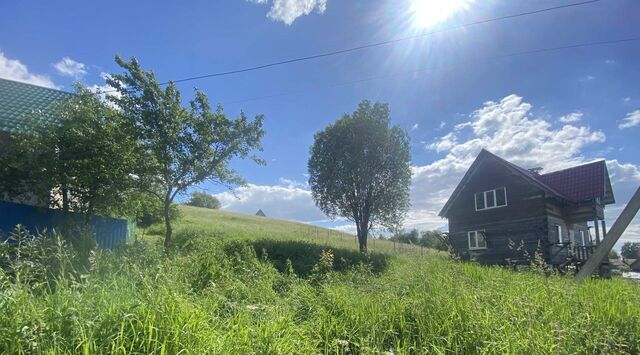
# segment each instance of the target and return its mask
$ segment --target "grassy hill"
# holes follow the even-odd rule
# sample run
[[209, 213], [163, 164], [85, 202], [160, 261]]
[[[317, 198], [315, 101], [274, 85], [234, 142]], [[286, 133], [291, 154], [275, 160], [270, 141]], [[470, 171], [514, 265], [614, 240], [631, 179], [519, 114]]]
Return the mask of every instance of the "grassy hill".
[[[442, 353], [577, 353], [640, 352], [640, 286], [625, 280], [592, 280], [578, 285], [568, 277], [548, 276], [452, 261], [443, 253], [415, 250], [411, 253], [397, 253], [390, 242], [378, 241], [369, 256], [359, 255], [354, 237], [301, 224], [225, 212], [183, 207], [184, 216], [176, 227], [176, 246], [169, 256], [163, 256], [157, 234], [160, 230], [153, 227], [146, 241], [116, 253], [102, 252], [90, 258], [91, 271], [79, 278], [64, 272], [53, 282], [38, 282], [38, 275], [19, 268], [13, 274], [0, 271], [0, 353], [156, 353], [275, 354], [358, 353], [385, 354]], [[71, 255], [58, 249], [52, 259], [58, 271]]]

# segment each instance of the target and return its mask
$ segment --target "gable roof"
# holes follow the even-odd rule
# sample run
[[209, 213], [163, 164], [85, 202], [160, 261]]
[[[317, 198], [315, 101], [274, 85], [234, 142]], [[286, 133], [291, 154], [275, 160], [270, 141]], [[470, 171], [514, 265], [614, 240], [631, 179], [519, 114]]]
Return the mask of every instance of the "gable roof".
[[598, 161], [574, 167], [537, 176], [537, 179], [543, 182], [544, 184], [564, 193], [571, 202], [580, 202], [597, 197], [605, 204], [615, 203], [611, 185], [607, 168], [604, 160]]
[[260, 208], [256, 213], [255, 215], [257, 216], [266, 217], [266, 216], [262, 210]]
[[482, 149], [440, 212], [438, 216], [445, 217], [449, 209], [458, 197], [464, 187], [475, 173], [482, 162], [487, 159], [491, 159], [501, 164], [531, 184], [539, 188], [550, 195], [570, 203], [577, 203], [586, 201], [597, 197], [605, 204], [615, 203], [607, 168], [604, 160], [599, 161], [541, 175], [520, 167], [497, 156], [484, 149]]
[[0, 78], [0, 132], [10, 133], [14, 133], [26, 127], [24, 118], [34, 112], [39, 112], [38, 119], [43, 122], [49, 123], [55, 120], [54, 105], [71, 97], [74, 94], [58, 90]]

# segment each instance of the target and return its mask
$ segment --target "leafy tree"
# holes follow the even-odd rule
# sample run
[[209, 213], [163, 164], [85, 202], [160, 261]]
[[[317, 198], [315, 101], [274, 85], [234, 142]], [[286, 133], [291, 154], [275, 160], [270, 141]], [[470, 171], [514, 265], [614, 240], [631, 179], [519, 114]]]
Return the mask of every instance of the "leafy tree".
[[315, 135], [315, 140], [311, 150], [311, 156], [308, 162], [309, 182], [316, 205], [331, 218], [340, 216], [355, 222], [361, 252], [366, 252], [368, 232], [373, 226], [380, 226], [391, 230], [400, 224], [409, 206], [409, 186], [411, 178], [409, 140], [407, 133], [396, 126], [391, 126], [388, 105], [379, 103], [372, 104], [364, 99], [352, 115], [347, 114]]
[[422, 232], [421, 237], [419, 243], [420, 244], [426, 247], [442, 251], [449, 251], [449, 244], [446, 242], [442, 232], [435, 230], [427, 231]]
[[414, 229], [408, 232], [403, 231], [395, 233], [390, 239], [390, 240], [402, 243], [413, 244], [419, 244], [420, 240], [420, 235], [418, 229]]
[[[110, 95], [109, 99], [117, 105], [129, 123], [129, 129], [137, 141], [144, 158], [136, 171], [139, 187], [156, 196], [163, 204], [163, 216], [166, 229], [164, 242], [165, 250], [170, 246], [172, 234], [170, 207], [176, 196], [181, 193], [185, 193], [189, 187], [208, 180], [230, 186], [243, 183], [243, 179], [229, 166], [229, 161], [235, 157], [246, 158], [253, 150], [261, 150], [261, 139], [265, 133], [262, 128], [263, 116], [259, 115], [251, 123], [243, 113], [235, 119], [230, 119], [225, 115], [221, 106], [212, 112], [207, 96], [197, 89], [187, 108], [183, 107], [181, 94], [174, 83], [170, 82], [163, 89], [152, 71], [144, 71], [135, 57], [128, 62], [116, 55], [116, 63], [126, 71], [122, 74], [113, 74], [106, 82], [117, 90], [118, 95]], [[252, 154], [253, 160], [261, 164], [265, 162]]]
[[[137, 203], [136, 214], [136, 223], [138, 227], [142, 229], [142, 234], [145, 234], [146, 229], [153, 225], [164, 221], [163, 205], [159, 199], [152, 195], [144, 193], [139, 195], [135, 202]], [[175, 203], [170, 206], [170, 218], [172, 222], [176, 220], [180, 217], [180, 211]]]
[[36, 114], [26, 119], [28, 128], [12, 136], [11, 143], [3, 147], [5, 153], [0, 158], [1, 189], [11, 196], [30, 195], [40, 196], [45, 202], [66, 211], [82, 212], [85, 216], [85, 225], [89, 224], [92, 216], [97, 213], [116, 215], [123, 214], [127, 207], [127, 194], [132, 190], [134, 179], [130, 176], [137, 161], [136, 141], [123, 130], [123, 118], [118, 111], [101, 100], [99, 95], [80, 85], [76, 85], [76, 93], [55, 108], [57, 121], [43, 123]]
[[625, 243], [624, 243], [621, 249], [621, 256], [626, 259], [636, 259], [640, 258], [640, 243], [636, 242], [627, 242]]
[[187, 205], [211, 209], [218, 209], [222, 206], [217, 198], [209, 194], [204, 192], [195, 191], [191, 193], [190, 200], [186, 202]]
[[608, 255], [608, 259], [619, 259], [620, 257], [618, 253], [614, 250], [614, 249], [610, 250], [610, 251]]

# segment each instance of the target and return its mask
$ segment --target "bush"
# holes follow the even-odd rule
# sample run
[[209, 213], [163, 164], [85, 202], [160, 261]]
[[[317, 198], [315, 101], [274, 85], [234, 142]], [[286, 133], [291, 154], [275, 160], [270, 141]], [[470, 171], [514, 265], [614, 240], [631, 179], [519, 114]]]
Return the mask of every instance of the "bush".
[[203, 192], [196, 192], [191, 193], [189, 202], [184, 203], [187, 205], [204, 208], [213, 209], [218, 209], [222, 206], [217, 198], [207, 193]]

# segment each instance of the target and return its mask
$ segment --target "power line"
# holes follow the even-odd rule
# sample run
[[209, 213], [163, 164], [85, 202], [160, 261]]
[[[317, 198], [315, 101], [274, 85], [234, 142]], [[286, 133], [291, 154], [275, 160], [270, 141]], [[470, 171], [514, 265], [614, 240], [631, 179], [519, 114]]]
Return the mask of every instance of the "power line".
[[[229, 75], [258, 70], [267, 68], [316, 59], [348, 53], [370, 48], [373, 48], [398, 43], [404, 41], [431, 36], [435, 34], [456, 30], [488, 23], [543, 13], [563, 9], [590, 4], [602, 1], [603, 0], [589, 0], [524, 12], [492, 18], [468, 23], [416, 35], [403, 37], [354, 47], [312, 55], [294, 58], [255, 66], [232, 70], [178, 79], [159, 83], [159, 85], [166, 85], [171, 82], [176, 83]], [[103, 91], [106, 94], [116, 92], [116, 89]]]
[[[498, 21], [543, 13], [563, 9], [590, 4], [602, 1], [603, 0], [589, 0], [524, 12], [508, 15], [477, 21], [420, 34], [379, 42], [333, 51], [307, 56], [300, 57], [244, 68], [202, 75], [173, 80], [171, 82], [176, 83], [197, 80], [206, 78], [217, 77], [246, 72], [298, 62], [311, 60], [353, 52], [365, 49], [383, 46], [409, 40], [430, 36], [439, 33], [446, 32]], [[169, 81], [160, 84], [165, 86]]]
[[[467, 62], [481, 60], [488, 60], [506, 58], [534, 54], [579, 48], [616, 44], [640, 41], [640, 37], [635, 37], [620, 39], [588, 42], [559, 46], [542, 48], [523, 51], [499, 55], [476, 58], [471, 58], [459, 61], [456, 66]], [[397, 72], [389, 74], [365, 78], [357, 80], [344, 82], [318, 87], [312, 89], [295, 92], [288, 92], [233, 101], [223, 102], [226, 105], [272, 98], [277, 97], [303, 94], [317, 89], [330, 88], [350, 85], [402, 75], [418, 73], [429, 70], [431, 68], [422, 68], [413, 70]]]

